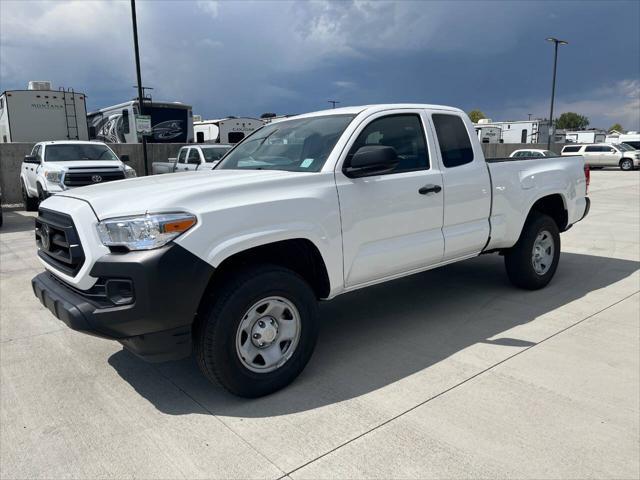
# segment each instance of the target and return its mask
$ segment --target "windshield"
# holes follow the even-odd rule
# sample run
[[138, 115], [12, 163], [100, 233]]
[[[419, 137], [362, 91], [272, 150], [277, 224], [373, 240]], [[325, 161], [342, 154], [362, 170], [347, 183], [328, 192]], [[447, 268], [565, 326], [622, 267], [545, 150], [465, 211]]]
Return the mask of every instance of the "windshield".
[[109, 148], [104, 145], [96, 144], [59, 144], [57, 145], [47, 145], [45, 152], [45, 161], [52, 162], [87, 160], [118, 160], [118, 158]]
[[353, 120], [354, 115], [330, 115], [326, 116], [297, 119], [270, 124], [258, 130], [244, 141], [238, 145], [222, 160], [216, 169], [238, 169], [259, 170], [266, 169], [303, 172], [319, 172], [340, 136], [349, 123]]
[[614, 146], [622, 151], [631, 151], [635, 149], [624, 143], [620, 143], [622, 144], [617, 144]]
[[210, 163], [219, 160], [229, 151], [231, 147], [212, 147], [208, 148], [204, 147], [201, 147], [204, 157], [206, 162]]

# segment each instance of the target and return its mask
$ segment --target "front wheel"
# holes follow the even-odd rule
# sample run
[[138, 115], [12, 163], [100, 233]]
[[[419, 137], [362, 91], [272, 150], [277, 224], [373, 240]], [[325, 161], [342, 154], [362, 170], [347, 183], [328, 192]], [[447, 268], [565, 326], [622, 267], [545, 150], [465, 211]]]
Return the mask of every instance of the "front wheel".
[[22, 197], [26, 212], [27, 211], [37, 211], [39, 202], [37, 198], [33, 198], [28, 195], [24, 182], [21, 182]]
[[621, 170], [626, 171], [628, 171], [633, 170], [634, 164], [633, 166], [633, 161], [630, 159], [626, 159], [626, 158], [621, 160], [619, 165]]
[[235, 395], [251, 398], [262, 396], [277, 391], [292, 382], [305, 367], [311, 356], [316, 342], [318, 331], [317, 320], [318, 314], [316, 297], [307, 283], [293, 271], [274, 265], [265, 265], [247, 269], [224, 279], [222, 285], [213, 292], [207, 311], [198, 320], [195, 336], [195, 351], [200, 368], [207, 378], [218, 383]]
[[558, 266], [561, 246], [559, 230], [554, 220], [549, 216], [542, 214], [533, 214], [526, 221], [518, 243], [505, 253], [505, 264], [508, 277], [513, 284], [521, 288], [532, 290], [543, 288], [551, 281]]

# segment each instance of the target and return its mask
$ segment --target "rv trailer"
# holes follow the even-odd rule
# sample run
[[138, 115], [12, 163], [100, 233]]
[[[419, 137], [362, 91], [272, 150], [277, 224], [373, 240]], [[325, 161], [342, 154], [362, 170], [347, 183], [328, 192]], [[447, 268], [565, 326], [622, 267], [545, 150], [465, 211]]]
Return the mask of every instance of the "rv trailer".
[[68, 89], [52, 90], [51, 82], [45, 81], [30, 81], [27, 90], [10, 90], [0, 93], [0, 143], [17, 142], [33, 142], [57, 140], [88, 140], [85, 94]]
[[242, 140], [252, 132], [264, 125], [262, 120], [249, 117], [229, 117], [224, 119], [212, 120], [206, 120], [198, 122], [194, 122], [193, 126], [197, 143], [206, 143], [235, 144]]
[[[88, 115], [89, 133], [90, 138], [109, 143], [142, 143], [142, 121], [138, 119], [139, 113], [138, 99], [130, 101], [101, 109]], [[193, 133], [192, 106], [177, 102], [166, 102], [144, 101], [144, 116], [150, 116], [151, 124], [151, 132], [145, 135], [148, 143], [193, 143]]]

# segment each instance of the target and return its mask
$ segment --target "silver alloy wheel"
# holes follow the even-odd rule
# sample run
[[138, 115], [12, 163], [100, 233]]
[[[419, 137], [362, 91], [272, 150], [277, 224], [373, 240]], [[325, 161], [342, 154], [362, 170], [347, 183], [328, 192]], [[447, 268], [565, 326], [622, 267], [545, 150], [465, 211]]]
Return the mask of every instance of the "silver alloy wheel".
[[301, 321], [299, 312], [292, 302], [282, 297], [275, 296], [265, 298], [257, 302], [247, 310], [241, 321], [236, 334], [236, 352], [243, 365], [251, 371], [259, 373], [267, 373], [276, 370], [289, 360], [295, 351], [300, 338], [301, 328]]
[[621, 163], [620, 167], [622, 168], [620, 169], [627, 171], [632, 169], [633, 168], [633, 164], [631, 160], [627, 159], [624, 159]]
[[539, 275], [545, 275], [551, 266], [554, 258], [554, 241], [552, 235], [546, 230], [542, 230], [537, 236], [535, 241], [534, 241], [532, 253], [532, 262], [535, 272]]

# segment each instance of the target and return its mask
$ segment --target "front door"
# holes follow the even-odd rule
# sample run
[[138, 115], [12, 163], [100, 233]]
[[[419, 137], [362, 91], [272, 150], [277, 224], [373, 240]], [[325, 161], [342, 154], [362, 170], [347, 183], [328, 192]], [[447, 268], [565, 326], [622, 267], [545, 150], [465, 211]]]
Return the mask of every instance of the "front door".
[[[424, 268], [440, 262], [443, 256], [444, 244], [442, 230], [443, 206], [442, 175], [430, 152], [434, 151], [433, 138], [425, 128], [426, 114], [419, 110], [397, 110], [374, 115], [365, 120], [356, 131], [343, 161], [338, 163], [336, 175], [343, 231], [343, 251], [345, 284], [347, 288], [371, 283], [384, 278]], [[349, 166], [351, 158], [360, 147], [368, 145], [382, 145], [394, 147], [399, 157], [399, 162], [395, 169], [389, 173], [361, 178], [348, 178], [342, 170]]]

